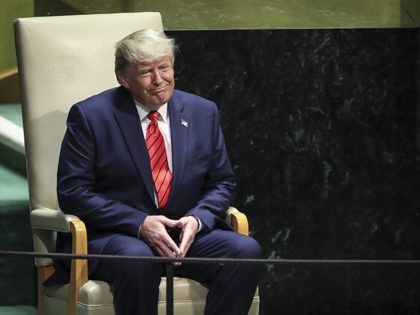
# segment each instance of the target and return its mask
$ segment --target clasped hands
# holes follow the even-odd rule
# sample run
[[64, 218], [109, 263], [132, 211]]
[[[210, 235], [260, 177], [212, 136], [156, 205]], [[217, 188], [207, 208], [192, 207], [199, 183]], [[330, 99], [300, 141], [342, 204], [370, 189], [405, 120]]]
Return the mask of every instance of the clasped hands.
[[[152, 247], [159, 256], [164, 257], [185, 257], [192, 243], [199, 228], [199, 223], [197, 218], [193, 216], [187, 216], [177, 220], [172, 220], [162, 215], [157, 215], [155, 216], [147, 216], [142, 225], [141, 226], [140, 234], [145, 241]], [[179, 245], [176, 244], [169, 234], [169, 230], [178, 228], [180, 232], [179, 237]], [[181, 265], [178, 261], [175, 265]]]

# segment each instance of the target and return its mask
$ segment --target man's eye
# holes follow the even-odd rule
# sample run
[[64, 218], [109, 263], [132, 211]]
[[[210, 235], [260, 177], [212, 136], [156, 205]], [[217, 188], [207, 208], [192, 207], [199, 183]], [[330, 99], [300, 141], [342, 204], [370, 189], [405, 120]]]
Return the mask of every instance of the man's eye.
[[150, 73], [150, 71], [148, 70], [144, 70], [146, 71], [140, 71], [138, 72], [139, 76], [140, 76], [144, 77], [149, 75]]

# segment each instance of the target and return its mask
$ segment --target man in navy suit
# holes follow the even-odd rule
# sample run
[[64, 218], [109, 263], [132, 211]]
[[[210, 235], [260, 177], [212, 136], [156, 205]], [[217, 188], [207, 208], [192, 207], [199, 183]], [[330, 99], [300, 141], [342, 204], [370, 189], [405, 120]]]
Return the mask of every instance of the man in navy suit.
[[[86, 223], [88, 234], [88, 249], [90, 254], [145, 256], [225, 258], [260, 258], [261, 252], [259, 245], [253, 238], [235, 233], [224, 220], [224, 214], [229, 205], [235, 182], [222, 134], [218, 109], [214, 103], [201, 97], [174, 89], [174, 40], [157, 31], [143, 30], [134, 33], [117, 42], [115, 56], [115, 73], [121, 86], [105, 91], [76, 104], [70, 109], [60, 155], [58, 174], [58, 201], [63, 212], [78, 215]], [[165, 268], [159, 263], [140, 261], [96, 261], [89, 264], [90, 277], [112, 283], [116, 313], [122, 315], [157, 315], [158, 287]], [[247, 314], [255, 292], [261, 267], [249, 264], [183, 264], [175, 266], [175, 275], [197, 280], [209, 288], [205, 314]], [[160, 148], [166, 170], [160, 185], [156, 184], [148, 136], [152, 120], [158, 125], [155, 129], [163, 140]], [[59, 250], [68, 251], [71, 243], [67, 235], [59, 235]], [[162, 185], [166, 196], [161, 198]]]

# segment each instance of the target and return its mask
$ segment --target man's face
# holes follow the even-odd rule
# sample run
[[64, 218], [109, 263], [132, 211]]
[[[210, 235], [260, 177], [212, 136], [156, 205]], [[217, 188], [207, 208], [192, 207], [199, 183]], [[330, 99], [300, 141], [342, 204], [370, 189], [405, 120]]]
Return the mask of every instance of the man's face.
[[158, 108], [169, 100], [173, 93], [175, 84], [174, 75], [173, 64], [169, 56], [165, 56], [149, 62], [140, 62], [130, 66], [123, 72], [118, 72], [118, 78], [121, 85], [130, 91], [130, 92], [137, 101], [151, 110], [157, 110]]

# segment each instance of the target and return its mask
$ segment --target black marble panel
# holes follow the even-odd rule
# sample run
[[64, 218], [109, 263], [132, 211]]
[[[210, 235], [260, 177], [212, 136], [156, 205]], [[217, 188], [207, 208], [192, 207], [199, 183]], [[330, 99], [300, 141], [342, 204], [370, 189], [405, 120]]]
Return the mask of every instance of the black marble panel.
[[[220, 107], [226, 140], [238, 182], [234, 205], [246, 212], [250, 220], [252, 235], [262, 244], [265, 258], [326, 259], [370, 259], [401, 260], [420, 259], [420, 191], [419, 88], [419, 59], [420, 29], [290, 29], [282, 30], [172, 31], [167, 33], [176, 38], [180, 49], [176, 62], [177, 87], [214, 100]], [[304, 265], [292, 264], [268, 266], [261, 284], [262, 314], [420, 314], [420, 265], [353, 264], [309, 263]]]

